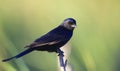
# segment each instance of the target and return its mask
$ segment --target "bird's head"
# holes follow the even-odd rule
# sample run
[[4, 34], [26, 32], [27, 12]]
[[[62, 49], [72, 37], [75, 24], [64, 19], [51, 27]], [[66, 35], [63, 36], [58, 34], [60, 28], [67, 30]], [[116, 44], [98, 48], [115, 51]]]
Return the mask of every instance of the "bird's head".
[[67, 20], [66, 18], [60, 26], [62, 26], [70, 30], [73, 30], [76, 26], [76, 21], [72, 18], [67, 18]]

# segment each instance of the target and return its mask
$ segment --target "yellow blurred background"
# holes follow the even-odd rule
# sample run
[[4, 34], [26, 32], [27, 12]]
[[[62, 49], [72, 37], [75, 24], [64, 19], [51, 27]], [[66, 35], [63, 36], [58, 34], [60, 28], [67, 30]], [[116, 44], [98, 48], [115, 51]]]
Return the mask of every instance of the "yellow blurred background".
[[66, 18], [72, 17], [72, 18], [76, 19], [77, 23], [77, 27], [74, 31], [74, 35], [69, 43], [71, 48], [71, 52], [68, 58], [68, 61], [71, 66], [72, 70], [73, 71], [120, 71], [120, 0], [0, 0], [0, 67], [0, 71], [57, 71], [58, 68], [57, 63], [57, 56], [55, 53], [39, 52], [33, 52], [19, 59], [10, 61], [5, 63], [1, 62], [2, 59], [7, 58], [13, 56], [22, 51], [25, 50], [23, 47], [28, 44], [32, 42], [37, 38], [46, 33], [50, 30], [57, 26]]

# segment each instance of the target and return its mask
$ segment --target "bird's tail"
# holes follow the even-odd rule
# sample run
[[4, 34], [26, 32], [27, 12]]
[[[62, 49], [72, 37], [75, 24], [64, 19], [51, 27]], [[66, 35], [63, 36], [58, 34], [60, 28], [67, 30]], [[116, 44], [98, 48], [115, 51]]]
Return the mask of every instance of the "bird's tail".
[[29, 53], [35, 49], [31, 48], [28, 48], [28, 49], [22, 52], [17, 55], [7, 59], [2, 60], [2, 62], [5, 62], [11, 60], [15, 58], [19, 58]]

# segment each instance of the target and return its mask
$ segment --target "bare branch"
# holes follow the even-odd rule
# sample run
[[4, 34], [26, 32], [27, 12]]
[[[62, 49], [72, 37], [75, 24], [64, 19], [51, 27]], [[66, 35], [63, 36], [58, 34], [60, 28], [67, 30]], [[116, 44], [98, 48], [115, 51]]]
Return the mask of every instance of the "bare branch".
[[67, 60], [64, 60], [63, 56], [64, 58], [64, 52], [60, 49], [57, 50], [57, 51], [59, 58], [60, 66], [63, 67], [63, 70], [66, 71]]

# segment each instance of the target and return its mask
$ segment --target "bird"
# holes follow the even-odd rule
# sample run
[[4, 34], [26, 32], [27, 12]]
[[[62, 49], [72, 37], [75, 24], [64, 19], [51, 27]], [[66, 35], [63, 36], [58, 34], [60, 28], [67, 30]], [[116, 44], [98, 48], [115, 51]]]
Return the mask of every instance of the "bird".
[[19, 58], [31, 52], [36, 50], [37, 51], [41, 51], [56, 52], [56, 54], [58, 49], [59, 49], [67, 43], [71, 38], [73, 34], [73, 31], [76, 26], [76, 20], [72, 18], [66, 18], [61, 24], [52, 30], [47, 33], [43, 35], [39, 38], [34, 41], [32, 41], [34, 42], [24, 47], [27, 49], [22, 52], [10, 58], [2, 60], [4, 62], [10, 61], [10, 60]]

